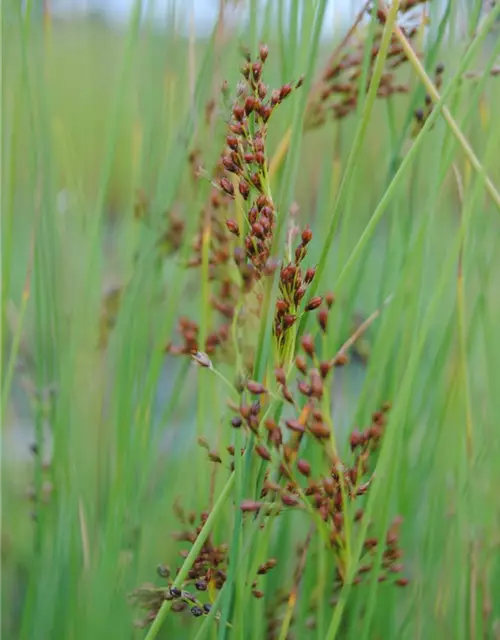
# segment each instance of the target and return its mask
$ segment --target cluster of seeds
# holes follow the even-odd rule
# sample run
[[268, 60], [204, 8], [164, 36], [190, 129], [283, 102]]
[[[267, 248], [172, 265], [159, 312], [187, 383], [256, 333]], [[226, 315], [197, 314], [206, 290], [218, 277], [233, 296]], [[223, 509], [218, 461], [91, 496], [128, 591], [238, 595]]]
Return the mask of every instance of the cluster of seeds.
[[[380, 9], [375, 13], [373, 7], [369, 6], [360, 15], [350, 31], [349, 36], [335, 52], [329, 60], [316, 86], [308, 106], [306, 121], [306, 128], [317, 128], [326, 122], [330, 113], [336, 121], [344, 118], [356, 111], [359, 94], [359, 80], [361, 76], [366, 45], [364, 36], [357, 39], [355, 46], [350, 45], [359, 31], [363, 15], [374, 16], [379, 24], [376, 28], [369, 63], [367, 78], [367, 87], [370, 83], [376, 58], [379, 52], [382, 35], [382, 28], [385, 22], [385, 12]], [[408, 93], [409, 85], [397, 81], [395, 73], [407, 60], [404, 50], [394, 34], [390, 43], [384, 70], [377, 93], [378, 98], [388, 98], [397, 94]], [[423, 0], [410, 0], [400, 4], [398, 21], [405, 35], [410, 41], [414, 41], [419, 31], [420, 25], [404, 26], [412, 9], [421, 4], [426, 4]]]
[[[258, 306], [262, 300], [262, 293], [256, 286], [262, 277], [272, 275], [279, 264], [271, 258], [277, 212], [269, 188], [267, 143], [268, 123], [276, 108], [302, 83], [288, 84], [271, 91], [263, 81], [263, 70], [268, 54], [267, 46], [261, 45], [257, 61], [252, 61], [247, 53], [241, 72], [243, 78], [238, 87], [227, 128], [224, 151], [216, 168], [213, 191], [202, 215], [199, 232], [193, 243], [194, 254], [187, 264], [192, 268], [202, 265], [203, 243], [208, 242], [209, 278], [219, 290], [211, 299], [212, 307], [220, 314], [223, 324], [211, 333], [204, 346], [198, 343], [198, 325], [183, 318], [178, 327], [183, 339], [183, 346], [168, 345], [167, 350], [175, 354], [195, 354], [199, 349], [212, 356], [217, 347], [226, 343], [229, 336], [229, 327], [235, 316], [236, 310], [248, 293], [253, 292], [255, 308], [246, 300], [244, 307], [247, 315], [253, 312], [258, 314]], [[198, 166], [198, 155], [193, 153], [190, 164]], [[199, 169], [193, 169], [193, 176], [200, 176]], [[236, 212], [231, 218], [229, 210]]]
[[[146, 616], [135, 623], [139, 627], [148, 626], [155, 618], [164, 601], [173, 601], [172, 610], [177, 613], [189, 612], [194, 618], [209, 614], [212, 608], [211, 602], [216, 598], [216, 593], [222, 589], [226, 581], [228, 560], [228, 544], [224, 543], [215, 546], [210, 535], [202, 546], [198, 555], [189, 571], [186, 579], [181, 586], [177, 586], [168, 565], [160, 564], [157, 568], [157, 573], [160, 578], [167, 581], [167, 585], [159, 587], [153, 584], [145, 584], [133, 591], [130, 597], [132, 603], [140, 608], [148, 611]], [[182, 531], [172, 534], [176, 541], [194, 544], [208, 517], [208, 512], [201, 512], [196, 525], [196, 516], [194, 512], [187, 514], [177, 502], [174, 506], [175, 513], [185, 527]], [[277, 563], [276, 558], [270, 558], [258, 566], [256, 574], [251, 580], [250, 587], [253, 596], [258, 599], [263, 597], [264, 593], [259, 587], [259, 580], [275, 567]], [[188, 551], [182, 550], [179, 555], [184, 559], [187, 555]], [[216, 619], [220, 616], [217, 612]]]
[[[256, 489], [237, 506], [246, 518], [258, 513], [266, 519], [279, 517], [284, 510], [295, 509], [314, 514], [311, 536], [321, 524], [327, 545], [335, 560], [335, 573], [331, 578], [334, 596], [346, 579], [347, 552], [353, 528], [344, 523], [356, 500], [355, 524], [363, 519], [363, 499], [371, 487], [374, 457], [384, 434], [388, 404], [373, 414], [370, 425], [361, 432], [351, 433], [349, 461], [344, 463], [339, 458], [325, 395], [331, 371], [348, 363], [346, 351], [342, 350], [332, 357], [325, 358], [314, 335], [306, 334], [298, 338], [297, 325], [302, 313], [316, 313], [318, 331], [327, 332], [329, 312], [336, 300], [333, 292], [307, 299], [306, 293], [315, 276], [315, 266], [303, 266], [313, 235], [308, 225], [301, 231], [299, 243], [293, 248], [296, 227], [290, 231], [284, 262], [279, 263], [272, 258], [277, 212], [270, 194], [266, 145], [268, 122], [275, 109], [301, 82], [269, 92], [262, 79], [262, 71], [268, 55], [267, 47], [261, 46], [258, 59], [253, 62], [247, 55], [242, 71], [243, 78], [232, 107], [225, 144], [209, 205], [194, 246], [195, 256], [191, 266], [200, 265], [207, 240], [212, 291], [219, 286], [211, 304], [223, 319], [222, 324], [200, 344], [200, 326], [185, 316], [178, 321], [183, 346], [168, 345], [169, 352], [192, 356], [199, 366], [214, 370], [211, 357], [218, 347], [227, 347], [240, 311], [249, 314], [248, 293], [260, 304], [261, 280], [279, 268], [279, 287], [271, 321], [276, 342], [275, 384], [250, 378], [244, 371], [238, 371], [234, 389], [239, 399], [229, 404], [232, 414], [229, 420], [231, 429], [247, 432], [243, 446], [211, 447], [206, 439], [200, 437], [198, 443], [206, 449], [209, 461], [234, 471], [237, 455], [256, 456]], [[141, 624], [150, 624], [165, 600], [173, 600], [173, 611], [189, 610], [194, 617], [206, 615], [218, 591], [224, 587], [231, 550], [228, 542], [215, 544], [210, 534], [189, 569], [183, 585], [171, 579], [169, 569], [162, 564], [157, 573], [169, 582], [167, 587], [142, 587], [133, 593], [135, 602], [150, 611]], [[396, 523], [391, 529], [385, 543], [380, 581], [402, 570]], [[176, 513], [184, 527], [175, 537], [178, 542], [195, 544], [209, 513], [187, 515], [177, 504]], [[248, 578], [246, 586], [257, 600], [266, 595], [259, 581], [276, 566], [276, 559], [270, 558], [259, 566], [255, 575]], [[356, 581], [374, 568], [373, 556], [380, 542], [372, 537], [365, 537], [365, 554]], [[308, 558], [308, 543], [300, 553], [292, 591], [296, 589]], [[319, 448], [321, 465], [312, 467], [310, 452]], [[276, 612], [290, 597], [291, 591], [279, 594]], [[268, 626], [269, 638], [277, 627], [271, 616]], [[205, 592], [211, 602], [202, 603]], [[407, 579], [397, 578], [399, 584], [404, 585]], [[189, 552], [182, 550], [180, 556], [186, 558]], [[235, 212], [232, 218], [227, 214], [232, 208]]]

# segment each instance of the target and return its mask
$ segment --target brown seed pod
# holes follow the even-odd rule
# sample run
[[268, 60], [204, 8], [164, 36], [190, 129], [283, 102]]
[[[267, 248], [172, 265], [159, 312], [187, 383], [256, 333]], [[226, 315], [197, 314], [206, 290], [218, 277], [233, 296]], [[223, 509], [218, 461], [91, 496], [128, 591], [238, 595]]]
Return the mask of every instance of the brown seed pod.
[[271, 459], [271, 455], [270, 453], [265, 446], [259, 444], [255, 446], [255, 450], [258, 455], [264, 460], [266, 461], [270, 461]]
[[315, 352], [315, 349], [314, 340], [311, 334], [307, 334], [302, 337], [301, 341], [301, 345], [303, 349], [309, 356], [313, 357]]
[[250, 393], [257, 395], [259, 395], [267, 393], [267, 389], [260, 383], [256, 381], [248, 380], [247, 383], [247, 388]]
[[303, 475], [307, 477], [310, 475], [311, 469], [311, 465], [307, 461], [303, 459], [299, 459], [297, 462], [297, 468], [299, 472]]
[[305, 308], [306, 311], [310, 311], [318, 308], [321, 304], [323, 300], [321, 296], [315, 296], [309, 301]]
[[241, 511], [246, 512], [258, 512], [264, 506], [262, 502], [255, 501], [251, 500], [245, 500], [241, 502], [240, 507]]
[[293, 419], [289, 419], [285, 421], [285, 423], [288, 429], [295, 432], [301, 433], [305, 432], [305, 427], [299, 420]]
[[291, 494], [285, 494], [281, 495], [281, 500], [284, 505], [291, 507], [297, 506], [299, 504], [299, 500], [298, 497]]
[[299, 355], [296, 356], [295, 363], [296, 365], [298, 370], [305, 375], [307, 372], [307, 363], [304, 357], [299, 354]]

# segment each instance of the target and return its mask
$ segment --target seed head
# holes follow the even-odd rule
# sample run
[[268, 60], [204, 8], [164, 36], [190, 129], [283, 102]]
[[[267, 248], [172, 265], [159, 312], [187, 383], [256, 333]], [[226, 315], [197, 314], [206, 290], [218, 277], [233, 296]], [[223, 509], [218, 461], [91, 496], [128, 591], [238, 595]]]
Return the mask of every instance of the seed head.
[[267, 389], [260, 383], [255, 381], [249, 380], [247, 382], [247, 388], [250, 393], [257, 395], [259, 395], [267, 393]]
[[246, 200], [248, 199], [250, 192], [250, 187], [247, 181], [243, 179], [241, 179], [238, 186], [241, 196]]
[[229, 231], [233, 234], [238, 237], [240, 236], [240, 230], [238, 225], [237, 222], [231, 219], [227, 219], [226, 221], [226, 225]]
[[325, 301], [329, 309], [330, 308], [331, 308], [335, 301], [335, 294], [332, 292], [328, 292], [325, 296]]
[[287, 419], [285, 423], [288, 428], [292, 431], [299, 433], [303, 433], [305, 432], [305, 428], [303, 424], [298, 420], [294, 419]]
[[203, 609], [202, 609], [198, 606], [196, 605], [191, 608], [191, 612], [193, 616], [198, 617], [203, 615]]
[[255, 448], [256, 453], [264, 460], [266, 461], [270, 461], [271, 459], [271, 455], [270, 453], [265, 446], [258, 444]]
[[234, 188], [232, 183], [227, 178], [223, 177], [219, 179], [219, 183], [221, 187], [224, 192], [231, 196], [234, 196]]
[[311, 465], [307, 461], [303, 459], [299, 459], [297, 462], [297, 468], [299, 472], [303, 475], [307, 477], [310, 475], [311, 469]]
[[318, 322], [323, 332], [326, 332], [327, 327], [328, 315], [328, 310], [326, 309], [321, 309], [318, 313]]
[[246, 512], [258, 512], [262, 508], [263, 504], [264, 503], [256, 501], [250, 500], [245, 500], [241, 502], [240, 507], [241, 511]]
[[302, 232], [301, 236], [304, 246], [308, 244], [312, 239], [312, 232], [309, 226], [307, 226]]
[[298, 370], [305, 375], [307, 372], [307, 363], [303, 355], [297, 355], [296, 358], [295, 362]]
[[269, 52], [268, 47], [265, 43], [260, 46], [259, 52], [259, 56], [262, 63], [266, 61]]
[[303, 336], [301, 340], [301, 344], [303, 349], [306, 353], [307, 354], [312, 357], [314, 356], [315, 350], [314, 340], [311, 334], [307, 334]]
[[322, 301], [323, 300], [321, 296], [316, 296], [312, 298], [311, 299], [305, 308], [306, 311], [310, 311], [316, 309], [321, 305]]

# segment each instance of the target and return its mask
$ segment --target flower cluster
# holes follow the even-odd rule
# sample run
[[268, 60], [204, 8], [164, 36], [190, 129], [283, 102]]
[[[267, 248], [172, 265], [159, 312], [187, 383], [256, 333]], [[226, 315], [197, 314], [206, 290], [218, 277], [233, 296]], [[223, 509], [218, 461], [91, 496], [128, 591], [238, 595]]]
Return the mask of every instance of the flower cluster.
[[[351, 46], [354, 34], [358, 34], [364, 12], [372, 17], [374, 10], [370, 7], [361, 14], [351, 30], [348, 37], [330, 58], [316, 86], [308, 106], [306, 121], [306, 128], [316, 128], [326, 122], [329, 113], [337, 120], [343, 119], [354, 112], [357, 108], [359, 92], [359, 80], [361, 76], [366, 46], [364, 37], [358, 37], [356, 46]], [[398, 82], [394, 72], [407, 61], [403, 48], [394, 34], [391, 39], [384, 71], [376, 95], [382, 99], [409, 92], [409, 85]], [[400, 4], [399, 17], [401, 28], [410, 41], [414, 41], [419, 31], [420, 23], [405, 27], [402, 22], [407, 22], [411, 11], [419, 4], [425, 4], [425, 0], [410, 0]], [[367, 87], [370, 83], [376, 58], [379, 52], [382, 36], [382, 28], [385, 21], [385, 13], [380, 8], [374, 16], [378, 23], [371, 51], [367, 77]]]

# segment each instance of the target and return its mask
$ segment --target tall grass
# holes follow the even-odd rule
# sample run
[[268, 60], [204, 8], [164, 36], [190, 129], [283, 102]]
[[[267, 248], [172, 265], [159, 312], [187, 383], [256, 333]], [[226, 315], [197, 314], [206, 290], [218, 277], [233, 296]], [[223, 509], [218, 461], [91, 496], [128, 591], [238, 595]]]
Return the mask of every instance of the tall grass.
[[[278, 638], [495, 638], [500, 626], [498, 529], [500, 342], [497, 336], [500, 218], [497, 117], [498, 5], [486, 15], [479, 3], [415, 3], [416, 33], [401, 21], [407, 2], [377, 3], [378, 20], [359, 17], [354, 39], [341, 43], [351, 25], [339, 26], [332, 41], [321, 37], [327, 14], [325, 0], [251, 1], [245, 26], [230, 29], [222, 12], [210, 38], [181, 34], [174, 22], [184, 3], [169, 3], [169, 27], [161, 31], [138, 0], [126, 31], [94, 22], [38, 21], [32, 3], [3, 3], [2, 202], [2, 587], [2, 630], [6, 638]], [[249, 217], [254, 197], [227, 196], [238, 181], [219, 167], [243, 63], [242, 46], [253, 64], [264, 58], [263, 81], [281, 95], [266, 130], [265, 162], [257, 168], [264, 205], [272, 210], [269, 236]], [[311, 121], [327, 60], [337, 63], [345, 51], [357, 58], [347, 114], [336, 104], [323, 124]], [[298, 245], [305, 290], [284, 272]], [[221, 324], [220, 287], [226, 277], [233, 283], [225, 319]], [[405, 61], [385, 78], [396, 47], [402, 47]], [[235, 247], [244, 252], [244, 267], [232, 260]], [[248, 136], [263, 124], [253, 113]], [[271, 260], [258, 265], [257, 245]], [[275, 305], [288, 294], [286, 316]]]

